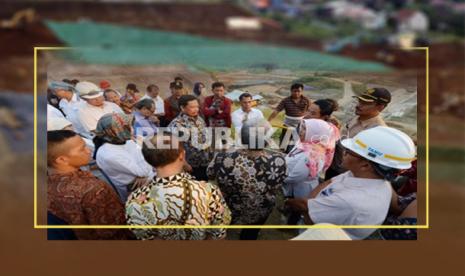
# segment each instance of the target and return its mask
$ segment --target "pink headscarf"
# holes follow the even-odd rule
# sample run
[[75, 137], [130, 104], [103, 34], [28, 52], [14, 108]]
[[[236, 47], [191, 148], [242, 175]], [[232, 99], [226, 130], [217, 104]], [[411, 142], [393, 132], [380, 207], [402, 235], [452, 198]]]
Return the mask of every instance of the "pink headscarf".
[[332, 124], [320, 119], [307, 119], [302, 121], [301, 126], [305, 124], [306, 131], [304, 140], [299, 142], [289, 154], [289, 156], [297, 155], [295, 154], [303, 152], [307, 155], [307, 161], [306, 166], [309, 168], [309, 177], [317, 177], [320, 172], [328, 169], [332, 162], [334, 154], [336, 141], [340, 139], [340, 134], [338, 128]]

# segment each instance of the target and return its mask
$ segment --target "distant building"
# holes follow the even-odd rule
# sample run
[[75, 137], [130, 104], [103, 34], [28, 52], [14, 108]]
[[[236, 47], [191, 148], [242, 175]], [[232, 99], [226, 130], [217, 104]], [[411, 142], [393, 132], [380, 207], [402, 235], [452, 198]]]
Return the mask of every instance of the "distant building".
[[384, 27], [386, 24], [386, 15], [382, 12], [377, 12], [362, 5], [349, 2], [345, 1], [331, 1], [324, 6], [331, 11], [333, 18], [338, 19], [348, 19], [352, 21], [357, 22], [365, 29], [378, 29]]
[[429, 20], [427, 16], [423, 12], [415, 10], [401, 10], [394, 15], [394, 19], [396, 22], [398, 32], [424, 32], [428, 31], [429, 25]]

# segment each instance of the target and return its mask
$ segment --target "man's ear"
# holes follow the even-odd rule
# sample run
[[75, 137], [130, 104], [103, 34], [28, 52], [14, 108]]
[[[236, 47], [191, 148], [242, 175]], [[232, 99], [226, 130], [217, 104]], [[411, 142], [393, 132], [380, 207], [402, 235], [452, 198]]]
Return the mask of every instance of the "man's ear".
[[360, 169], [364, 171], [371, 170], [371, 166], [370, 161], [366, 160], [360, 160], [359, 164], [358, 164]]
[[69, 160], [68, 157], [61, 155], [62, 156], [58, 156], [54, 161], [55, 164], [58, 165], [67, 165]]
[[179, 161], [182, 161], [182, 163], [185, 159], [185, 150], [181, 150], [179, 156], [178, 157]]
[[386, 105], [384, 104], [377, 104], [377, 108], [379, 112], [382, 112], [386, 107]]

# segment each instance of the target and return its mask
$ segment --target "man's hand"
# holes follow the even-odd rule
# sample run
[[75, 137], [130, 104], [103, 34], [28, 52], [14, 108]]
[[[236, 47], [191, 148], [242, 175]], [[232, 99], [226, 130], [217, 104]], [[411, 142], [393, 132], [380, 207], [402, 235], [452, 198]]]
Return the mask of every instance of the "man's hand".
[[153, 115], [149, 117], [149, 121], [153, 122], [151, 123], [159, 124], [160, 121], [159, 120], [156, 116]]
[[270, 122], [278, 115], [278, 111], [274, 110], [269, 117], [268, 120]]

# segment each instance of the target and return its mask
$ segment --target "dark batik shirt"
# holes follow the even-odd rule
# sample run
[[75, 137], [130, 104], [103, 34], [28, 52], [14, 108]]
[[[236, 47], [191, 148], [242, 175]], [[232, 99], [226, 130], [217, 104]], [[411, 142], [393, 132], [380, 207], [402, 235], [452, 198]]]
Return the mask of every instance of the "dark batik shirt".
[[252, 155], [243, 150], [232, 152], [219, 152], [209, 166], [206, 172], [210, 178], [216, 178], [218, 184], [232, 213], [232, 224], [254, 224], [266, 219], [274, 208], [277, 193], [282, 192], [282, 184], [287, 175], [287, 167], [285, 161], [284, 155], [277, 153], [269, 153], [264, 151], [259, 154]]

